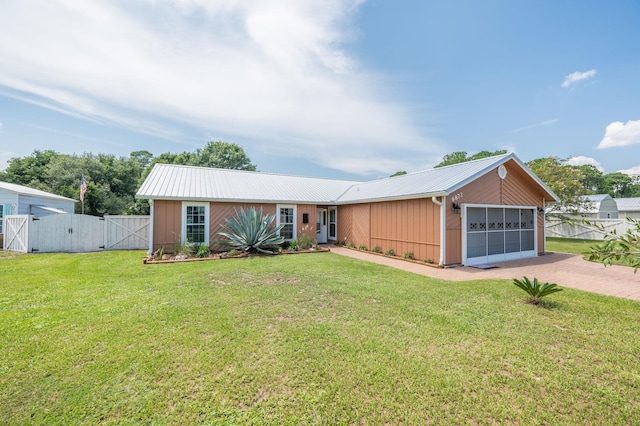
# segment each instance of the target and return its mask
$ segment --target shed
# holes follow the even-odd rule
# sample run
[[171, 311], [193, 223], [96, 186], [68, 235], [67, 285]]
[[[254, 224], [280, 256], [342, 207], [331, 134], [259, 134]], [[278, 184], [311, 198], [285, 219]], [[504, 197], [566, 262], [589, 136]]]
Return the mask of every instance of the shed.
[[608, 219], [617, 219], [619, 210], [617, 200], [612, 198], [609, 194], [597, 194], [595, 195], [589, 195], [582, 197], [587, 201], [587, 205], [581, 210], [581, 216], [589, 218]]
[[137, 198], [148, 199], [151, 207], [151, 234], [149, 251], [162, 247], [171, 252], [174, 243], [189, 241], [211, 245], [221, 225], [237, 208], [256, 207], [276, 215], [278, 225], [284, 225], [281, 235], [288, 239], [295, 239], [304, 234], [316, 239], [318, 243], [344, 242], [369, 248], [379, 247], [383, 251], [393, 250], [398, 255], [411, 252], [415, 258], [442, 265], [463, 264], [468, 265], [532, 257], [544, 252], [544, 208], [547, 202], [559, 201], [557, 196], [512, 153], [429, 170], [365, 182], [337, 180], [164, 164], [156, 164], [137, 192]]
[[627, 217], [631, 218], [640, 219], [640, 197], [634, 197], [630, 198], [616, 198], [615, 201], [617, 205], [618, 211], [620, 217]]
[[16, 184], [4, 182], [0, 182], [0, 237], [2, 237], [4, 232], [4, 217], [10, 215], [32, 215], [35, 217], [43, 217], [56, 214], [73, 213], [75, 208], [76, 201], [62, 196]]

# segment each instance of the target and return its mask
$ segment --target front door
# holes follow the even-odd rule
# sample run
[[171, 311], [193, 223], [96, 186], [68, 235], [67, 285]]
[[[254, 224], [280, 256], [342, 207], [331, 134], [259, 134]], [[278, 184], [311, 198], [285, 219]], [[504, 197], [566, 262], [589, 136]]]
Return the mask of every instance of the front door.
[[316, 241], [320, 244], [327, 243], [327, 209], [318, 208], [316, 215]]

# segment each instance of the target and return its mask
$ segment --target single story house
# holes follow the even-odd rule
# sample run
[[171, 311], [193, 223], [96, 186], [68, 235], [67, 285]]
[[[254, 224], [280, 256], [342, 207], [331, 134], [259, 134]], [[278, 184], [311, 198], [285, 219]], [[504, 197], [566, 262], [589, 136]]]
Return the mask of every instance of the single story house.
[[2, 239], [4, 232], [4, 217], [10, 215], [24, 215], [28, 214], [37, 217], [42, 217], [54, 214], [69, 213], [74, 213], [76, 200], [71, 199], [47, 192], [30, 188], [25, 186], [4, 182], [0, 182], [0, 239]]
[[580, 213], [582, 217], [598, 219], [614, 219], [618, 218], [619, 210], [617, 200], [612, 198], [609, 194], [597, 194], [593, 195], [587, 195], [582, 198], [588, 203], [582, 208]]
[[616, 198], [615, 200], [620, 217], [627, 217], [631, 218], [640, 219], [640, 197], [633, 197], [629, 198]]
[[238, 209], [253, 207], [276, 215], [278, 225], [284, 225], [281, 235], [288, 239], [296, 239], [304, 233], [321, 243], [344, 242], [369, 248], [380, 247], [383, 252], [392, 249], [398, 256], [412, 251], [415, 258], [441, 265], [463, 264], [468, 265], [532, 257], [544, 252], [544, 210], [546, 203], [559, 201], [557, 196], [512, 153], [429, 170], [365, 182], [326, 179], [176, 165], [156, 164], [137, 192], [137, 197], [150, 201], [151, 226], [150, 251], [163, 247], [170, 252], [175, 241], [193, 241], [212, 245], [221, 224]]

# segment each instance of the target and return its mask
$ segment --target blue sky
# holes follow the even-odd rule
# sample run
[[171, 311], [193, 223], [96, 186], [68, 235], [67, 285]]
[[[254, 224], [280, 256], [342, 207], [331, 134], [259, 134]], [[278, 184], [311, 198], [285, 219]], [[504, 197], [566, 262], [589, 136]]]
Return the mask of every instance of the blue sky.
[[0, 169], [8, 159], [48, 148], [67, 154], [88, 152], [126, 155], [140, 149], [154, 153], [194, 151], [210, 140], [225, 140], [241, 144], [260, 171], [340, 178], [368, 179], [388, 175], [399, 170], [413, 171], [432, 167], [449, 152], [508, 149], [525, 161], [552, 155], [577, 164], [597, 164], [606, 174], [621, 170], [640, 172], [640, 1], [511, 1], [253, 0], [220, 1], [192, 0], [161, 0], [76, 2], [64, 0], [3, 0], [0, 4]]

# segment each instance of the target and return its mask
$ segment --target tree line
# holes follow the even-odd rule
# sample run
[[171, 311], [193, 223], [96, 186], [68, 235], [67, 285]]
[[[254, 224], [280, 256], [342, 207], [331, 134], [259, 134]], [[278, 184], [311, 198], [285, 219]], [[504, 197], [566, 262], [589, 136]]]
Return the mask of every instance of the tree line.
[[[6, 170], [0, 173], [0, 181], [22, 185], [78, 200], [79, 196], [81, 179], [83, 175], [88, 186], [84, 198], [84, 208], [85, 214], [100, 216], [107, 214], [149, 214], [149, 206], [147, 200], [135, 200], [135, 193], [152, 168], [157, 163], [176, 164], [255, 171], [256, 167], [251, 161], [241, 146], [234, 143], [219, 141], [210, 141], [205, 147], [194, 152], [172, 153], [163, 153], [156, 157], [149, 151], [135, 151], [126, 156], [86, 153], [79, 155], [62, 154], [52, 150], [35, 150], [31, 155], [11, 159]], [[80, 213], [81, 204], [77, 203], [75, 212]]]

